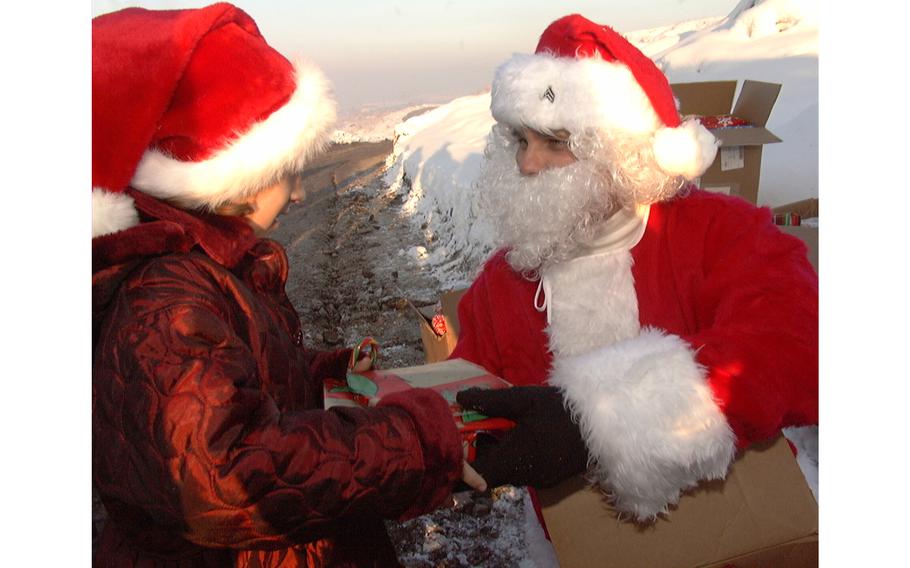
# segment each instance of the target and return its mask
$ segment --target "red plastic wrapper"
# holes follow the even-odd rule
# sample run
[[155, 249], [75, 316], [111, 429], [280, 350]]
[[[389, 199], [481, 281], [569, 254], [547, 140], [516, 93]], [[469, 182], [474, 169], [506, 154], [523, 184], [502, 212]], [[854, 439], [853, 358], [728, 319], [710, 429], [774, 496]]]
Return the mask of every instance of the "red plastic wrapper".
[[792, 213], [783, 213], [774, 215], [774, 222], [776, 225], [789, 226], [801, 226], [801, 218], [799, 214], [790, 212]]
[[727, 114], [728, 115], [698, 116], [697, 118], [705, 128], [710, 129], [742, 127], [753, 126], [750, 122], [735, 116]]
[[432, 317], [431, 323], [431, 327], [436, 335], [440, 337], [444, 336], [447, 332], [446, 319], [442, 314], [437, 314]]

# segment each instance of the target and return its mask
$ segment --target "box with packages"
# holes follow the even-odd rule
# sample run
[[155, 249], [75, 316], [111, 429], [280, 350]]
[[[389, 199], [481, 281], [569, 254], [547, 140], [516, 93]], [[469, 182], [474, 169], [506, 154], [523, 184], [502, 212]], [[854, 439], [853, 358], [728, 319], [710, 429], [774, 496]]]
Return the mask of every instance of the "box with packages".
[[425, 356], [426, 363], [432, 363], [445, 360], [456, 347], [459, 330], [457, 311], [458, 302], [467, 289], [463, 289], [443, 293], [436, 305], [417, 307], [412, 302], [408, 301], [418, 320]]
[[766, 125], [781, 88], [780, 84], [745, 80], [734, 104], [737, 81], [716, 81], [672, 84], [671, 88], [680, 103], [680, 113], [684, 116], [696, 116], [717, 138], [720, 146], [714, 162], [695, 183], [704, 189], [741, 197], [752, 203], [757, 204], [761, 167], [762, 147], [766, 144], [782, 141], [767, 129]]
[[[819, 237], [818, 233], [819, 201], [816, 197], [778, 206], [773, 209], [774, 221], [782, 232], [792, 235], [800, 239], [806, 244], [808, 257], [811, 264], [818, 272], [819, 262]], [[810, 224], [805, 222], [810, 219], [815, 221]]]
[[462, 409], [455, 399], [458, 392], [470, 388], [498, 389], [511, 387], [510, 383], [488, 372], [481, 367], [461, 358], [426, 365], [369, 371], [362, 373], [348, 373], [344, 379], [328, 379], [324, 385], [324, 400], [325, 408], [344, 406], [374, 406], [384, 397], [394, 393], [413, 388], [428, 388], [439, 392], [449, 404], [454, 419], [464, 442], [468, 461], [473, 461], [476, 449], [475, 444], [478, 435], [482, 433], [497, 435], [512, 427], [515, 423], [503, 418], [485, 416], [475, 411]]
[[685, 568], [745, 568], [777, 566], [792, 568], [805, 568], [818, 566], [818, 508], [786, 440], [781, 437], [771, 444], [746, 451], [737, 459], [725, 480], [705, 483], [681, 497], [679, 504], [665, 517], [661, 517], [649, 526], [618, 520], [600, 492], [593, 489], [579, 476], [551, 489], [539, 491], [543, 517], [562, 568], [602, 566]]

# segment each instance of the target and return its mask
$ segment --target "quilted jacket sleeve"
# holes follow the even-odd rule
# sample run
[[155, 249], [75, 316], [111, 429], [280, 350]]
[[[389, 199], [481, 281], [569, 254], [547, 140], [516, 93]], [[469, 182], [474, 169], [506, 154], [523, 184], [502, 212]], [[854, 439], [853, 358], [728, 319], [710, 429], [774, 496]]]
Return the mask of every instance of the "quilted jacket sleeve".
[[338, 378], [342, 377], [346, 374], [353, 349], [347, 348], [330, 351], [321, 351], [309, 349], [305, 347], [303, 349], [308, 362], [309, 376], [312, 380], [321, 384], [324, 380], [331, 378]]
[[93, 430], [95, 479], [103, 494], [134, 507], [198, 545], [236, 548], [268, 548], [308, 541], [335, 533], [351, 519], [399, 517], [427, 512], [442, 503], [461, 474], [462, 446], [446, 402], [436, 393], [419, 389], [390, 398], [377, 408], [282, 412], [261, 382], [263, 363], [224, 316], [224, 296], [200, 279], [164, 272], [144, 275], [142, 287], [128, 287], [111, 309], [113, 322], [102, 334], [95, 358]]

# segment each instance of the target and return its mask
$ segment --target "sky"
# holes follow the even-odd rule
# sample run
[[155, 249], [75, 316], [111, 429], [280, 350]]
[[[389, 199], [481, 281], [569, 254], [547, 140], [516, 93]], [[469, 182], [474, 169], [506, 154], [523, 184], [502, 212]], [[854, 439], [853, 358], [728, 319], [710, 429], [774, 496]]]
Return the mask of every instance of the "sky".
[[[624, 33], [698, 18], [727, 15], [739, 0], [624, 0], [561, 2], [535, 0], [399, 0], [395, 1], [335, 0], [323, 2], [280, 0], [238, 0], [234, 3], [253, 16], [267, 41], [286, 56], [303, 55], [319, 64], [333, 82], [342, 115], [370, 106], [387, 107], [428, 102], [441, 103], [463, 95], [474, 94], [488, 87], [495, 67], [513, 53], [533, 51], [540, 34], [551, 21], [575, 11], [596, 22], [609, 25]], [[207, 6], [211, 1], [148, 0], [135, 2], [118, 0], [97, 0], [92, 3], [92, 17], [132, 5], [155, 9]]]

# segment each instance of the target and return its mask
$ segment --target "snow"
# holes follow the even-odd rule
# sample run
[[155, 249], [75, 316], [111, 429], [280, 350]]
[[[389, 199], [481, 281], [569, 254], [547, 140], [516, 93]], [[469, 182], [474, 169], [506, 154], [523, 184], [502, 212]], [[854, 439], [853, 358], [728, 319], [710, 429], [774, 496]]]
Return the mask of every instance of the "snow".
[[[818, 196], [818, 38], [817, 3], [804, 0], [743, 0], [725, 17], [701, 19], [627, 34], [628, 38], [663, 69], [671, 82], [748, 79], [781, 83], [783, 87], [766, 127], [784, 141], [764, 146], [758, 203], [773, 206]], [[406, 194], [406, 211], [432, 248], [420, 261], [451, 289], [469, 285], [475, 271], [492, 249], [492, 229], [475, 215], [476, 188], [472, 185], [478, 174], [485, 141], [493, 122], [489, 110], [490, 92], [454, 100], [420, 116], [405, 121], [395, 127], [395, 145], [386, 179], [392, 190]]]
[[386, 140], [393, 140], [395, 127], [400, 123], [435, 107], [437, 105], [427, 104], [418, 104], [399, 107], [378, 106], [372, 107], [367, 106], [339, 117], [338, 125], [332, 137], [332, 142], [340, 144], [358, 142], [376, 142]]
[[502, 485], [488, 494], [469, 492], [455, 493], [453, 507], [439, 509], [433, 513], [399, 523], [388, 523], [387, 527], [394, 543], [401, 563], [410, 568], [434, 568], [440, 566], [513, 566], [521, 568], [555, 568], [559, 566], [553, 547], [546, 538], [536, 516], [530, 496], [526, 489]]

